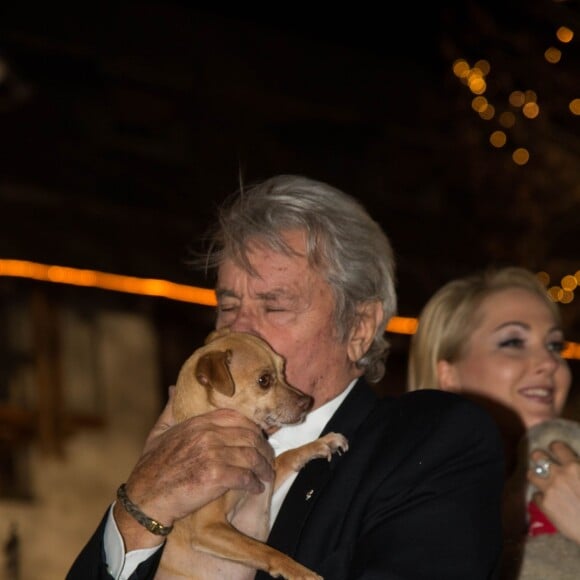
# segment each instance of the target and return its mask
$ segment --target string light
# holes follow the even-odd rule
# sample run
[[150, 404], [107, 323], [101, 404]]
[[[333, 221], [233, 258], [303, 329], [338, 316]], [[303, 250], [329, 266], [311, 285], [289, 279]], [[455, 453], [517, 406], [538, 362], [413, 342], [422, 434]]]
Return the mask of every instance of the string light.
[[[217, 302], [214, 290], [174, 283], [159, 279], [141, 278], [114, 274], [91, 270], [43, 264], [29, 261], [0, 259], [0, 276], [17, 277], [47, 282], [97, 288], [112, 291], [157, 297], [209, 306], [216, 306]], [[394, 316], [387, 324], [386, 331], [391, 333], [412, 335], [416, 332], [418, 325], [418, 318]], [[562, 355], [567, 358], [580, 358], [580, 345], [570, 342]], [[580, 270], [575, 274], [580, 282]]]
[[[491, 64], [485, 59], [480, 59], [472, 67], [465, 58], [458, 58], [452, 64], [452, 71], [462, 84], [466, 85], [475, 96], [472, 101], [472, 107], [483, 120], [490, 121], [497, 118], [500, 125], [505, 129], [514, 128], [516, 117], [512, 111], [506, 111], [496, 114], [496, 107], [484, 96], [488, 87], [487, 77], [491, 70]], [[508, 103], [512, 108], [516, 109], [525, 117], [532, 120], [539, 117], [541, 110], [535, 91], [529, 89], [525, 91], [512, 90], [507, 99]], [[551, 45], [544, 50], [544, 59], [551, 64], [557, 64], [563, 59], [563, 52], [561, 48]], [[555, 40], [564, 45], [570, 43], [574, 37], [574, 33], [568, 26], [560, 26], [555, 32]], [[513, 162], [517, 165], [526, 165], [530, 159], [530, 154], [528, 148], [520, 147], [513, 151], [511, 157]], [[492, 146], [498, 148], [504, 147], [509, 140], [507, 134], [497, 131], [493, 131], [488, 139]], [[580, 116], [580, 99], [575, 98], [569, 102], [568, 108], [571, 114]]]

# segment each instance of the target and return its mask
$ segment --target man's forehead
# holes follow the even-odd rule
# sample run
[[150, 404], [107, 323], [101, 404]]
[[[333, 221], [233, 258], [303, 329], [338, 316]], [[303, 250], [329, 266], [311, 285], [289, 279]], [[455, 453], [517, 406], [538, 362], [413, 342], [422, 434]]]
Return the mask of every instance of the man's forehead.
[[248, 284], [243, 286], [233, 285], [230, 287], [226, 284], [218, 284], [216, 291], [218, 298], [233, 297], [240, 297], [244, 295], [261, 300], [270, 301], [294, 298], [302, 293], [303, 289], [302, 285], [292, 285], [274, 286], [268, 281], [260, 280], [253, 284]]
[[237, 267], [225, 267], [217, 279], [216, 292], [219, 301], [229, 298], [259, 300], [263, 302], [293, 303], [308, 300], [313, 293], [326, 293], [328, 286], [327, 282], [317, 273], [310, 268], [297, 269], [290, 272], [272, 270], [264, 273], [266, 275], [252, 275]]
[[293, 285], [295, 281], [308, 277], [312, 269], [305, 256], [283, 254], [265, 250], [263, 254], [254, 253], [249, 255], [249, 269], [237, 260], [228, 257], [223, 260], [217, 271], [217, 279], [218, 285], [230, 285], [241, 280], [246, 284], [262, 287], [266, 286], [282, 288], [289, 285]]
[[270, 239], [266, 237], [255, 236], [247, 239], [245, 244], [245, 248], [248, 253], [267, 250], [288, 254], [288, 252], [280, 249], [280, 245], [293, 253], [300, 255], [306, 255], [307, 239], [307, 234], [305, 230], [299, 229], [286, 229], [279, 232], [277, 236]]

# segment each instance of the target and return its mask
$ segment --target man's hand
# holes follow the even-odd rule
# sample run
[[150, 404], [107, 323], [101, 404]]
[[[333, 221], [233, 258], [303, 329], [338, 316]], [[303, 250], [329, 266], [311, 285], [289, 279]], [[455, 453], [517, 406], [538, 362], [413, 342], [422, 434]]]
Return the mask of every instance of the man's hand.
[[[260, 429], [255, 423], [232, 410], [218, 410], [176, 423], [172, 411], [173, 388], [171, 388], [168, 402], [146, 441], [143, 454], [129, 476], [126, 487], [128, 497], [148, 516], [167, 526], [195, 511], [231, 488], [257, 493], [264, 491], [264, 482], [272, 482], [274, 478], [272, 449]], [[117, 502], [114, 512], [115, 519], [123, 537], [126, 551], [158, 545], [163, 541], [162, 537], [153, 535], [139, 524]]]

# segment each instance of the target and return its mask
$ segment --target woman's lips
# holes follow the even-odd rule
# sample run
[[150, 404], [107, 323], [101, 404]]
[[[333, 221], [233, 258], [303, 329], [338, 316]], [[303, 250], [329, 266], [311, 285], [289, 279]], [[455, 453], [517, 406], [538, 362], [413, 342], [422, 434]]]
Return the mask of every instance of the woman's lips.
[[552, 403], [554, 399], [555, 390], [553, 387], [537, 386], [532, 387], [526, 387], [519, 390], [519, 393], [523, 396], [528, 399], [532, 399], [544, 403]]

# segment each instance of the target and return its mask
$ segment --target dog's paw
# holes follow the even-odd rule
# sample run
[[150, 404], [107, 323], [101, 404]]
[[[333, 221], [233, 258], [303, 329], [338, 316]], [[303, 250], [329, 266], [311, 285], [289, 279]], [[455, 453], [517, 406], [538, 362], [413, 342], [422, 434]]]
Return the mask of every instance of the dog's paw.
[[347, 439], [342, 434], [331, 432], [319, 438], [318, 442], [323, 445], [322, 449], [326, 452], [322, 456], [327, 458], [328, 461], [331, 461], [333, 452], [341, 455], [347, 451], [349, 447]]
[[334, 433], [329, 433], [321, 437], [297, 448], [291, 449], [283, 453], [276, 457], [276, 475], [275, 490], [287, 478], [290, 473], [297, 472], [301, 470], [308, 462], [314, 459], [321, 458], [331, 461], [333, 453], [341, 454], [347, 451], [349, 447], [347, 439], [342, 434]]
[[324, 578], [306, 567], [288, 557], [278, 558], [273, 560], [268, 570], [267, 570], [272, 577], [277, 578], [282, 578], [286, 580], [324, 580]]

